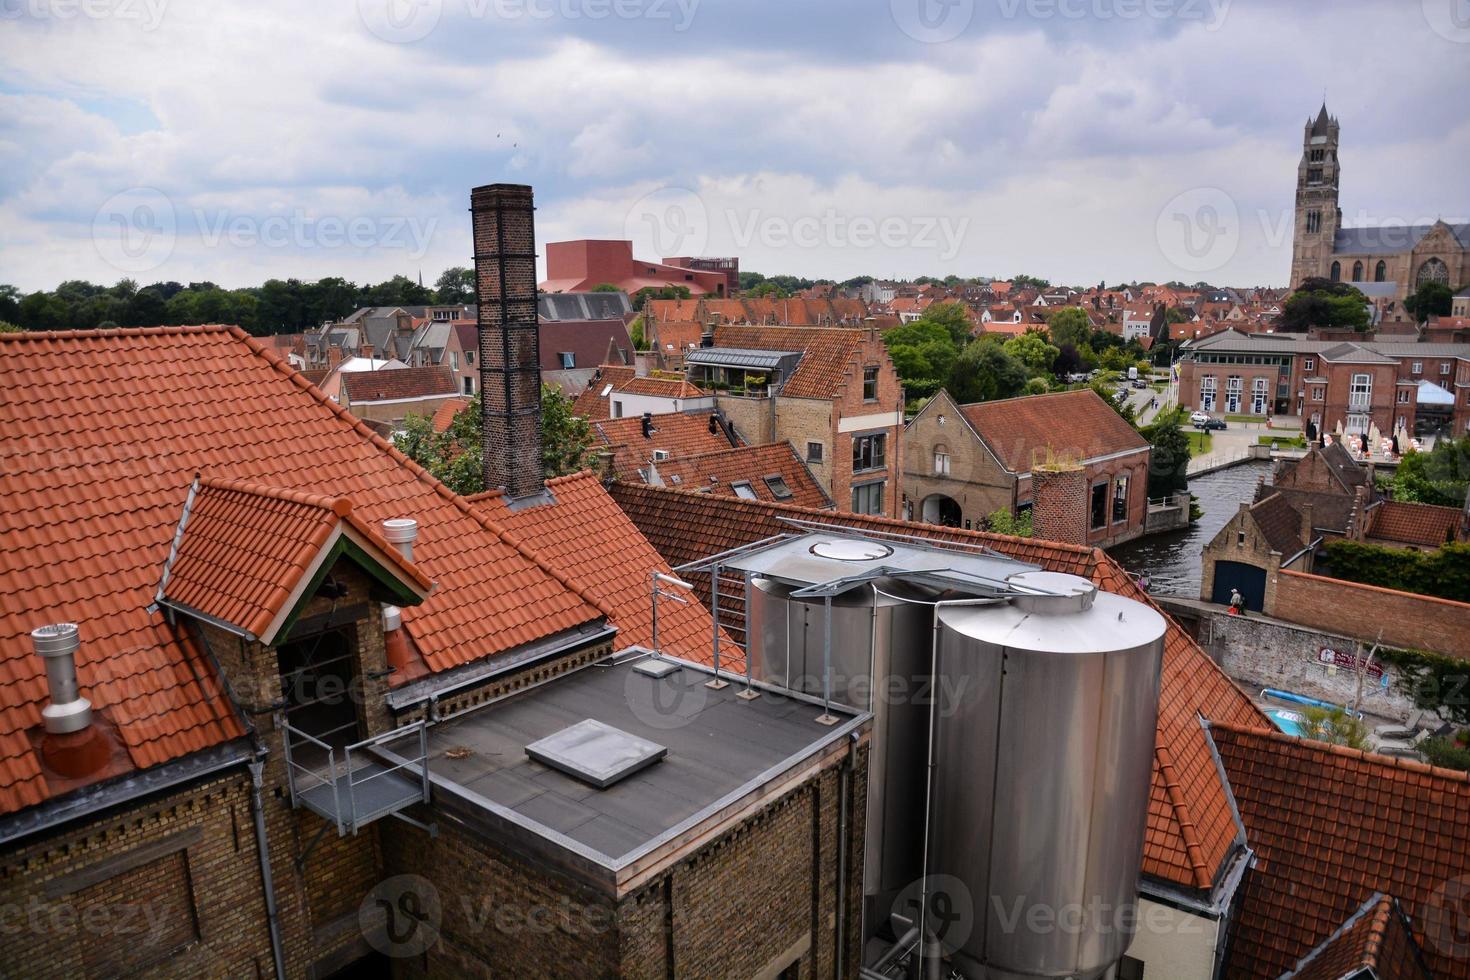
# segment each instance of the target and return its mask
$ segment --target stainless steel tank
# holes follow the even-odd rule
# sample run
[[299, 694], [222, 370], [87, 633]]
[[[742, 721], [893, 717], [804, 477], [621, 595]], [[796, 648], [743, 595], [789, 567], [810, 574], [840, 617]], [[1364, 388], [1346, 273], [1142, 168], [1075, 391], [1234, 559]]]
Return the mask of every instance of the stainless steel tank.
[[[923, 816], [933, 630], [932, 591], [901, 581], [881, 579], [833, 597], [831, 612], [832, 701], [873, 712], [869, 759], [864, 875], [864, 938], [888, 923], [890, 911], [900, 892], [922, 876]], [[797, 588], [766, 578], [752, 578], [747, 603], [747, 624], [753, 647], [752, 674], [760, 680], [817, 697], [822, 697], [825, 613], [822, 599], [793, 600], [789, 595]]]
[[[938, 891], [961, 889], [967, 894], [930, 896], [931, 927], [951, 928], [941, 939], [961, 973], [972, 978], [1070, 977], [1087, 980], [1100, 976], [1123, 956], [1134, 931], [1153, 755], [1165, 620], [1154, 609], [1135, 601], [1099, 591], [1086, 578], [1047, 572], [1023, 572], [1007, 579], [1014, 587], [1052, 592], [989, 606], [950, 606], [939, 609], [936, 687], [949, 692], [936, 715], [929, 874]], [[972, 908], [973, 922], [948, 922], [935, 908]]]

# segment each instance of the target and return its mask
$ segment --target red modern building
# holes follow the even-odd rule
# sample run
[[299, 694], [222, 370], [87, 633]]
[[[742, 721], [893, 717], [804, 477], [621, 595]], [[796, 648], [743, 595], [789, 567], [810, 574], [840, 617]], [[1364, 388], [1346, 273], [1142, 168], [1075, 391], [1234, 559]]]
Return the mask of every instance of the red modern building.
[[623, 240], [583, 240], [548, 243], [546, 247], [547, 280], [540, 284], [541, 292], [556, 293], [588, 290], [602, 284], [612, 284], [631, 295], [646, 287], [682, 286], [688, 289], [691, 296], [727, 296], [732, 275], [738, 283], [738, 263], [734, 272], [722, 266], [709, 270], [694, 263], [736, 261], [721, 259], [711, 260], [683, 258], [673, 261], [691, 263], [686, 267], [669, 263], [640, 260], [633, 257], [631, 241]]

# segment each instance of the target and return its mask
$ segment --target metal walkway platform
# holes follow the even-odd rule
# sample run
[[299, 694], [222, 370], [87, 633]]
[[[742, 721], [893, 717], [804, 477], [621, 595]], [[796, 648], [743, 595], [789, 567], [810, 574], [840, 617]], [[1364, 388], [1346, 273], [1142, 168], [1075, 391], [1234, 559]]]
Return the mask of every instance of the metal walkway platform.
[[[393, 815], [414, 804], [430, 802], [430, 786], [427, 759], [427, 724], [421, 722], [338, 749], [288, 724], [284, 726], [284, 742], [292, 807], [305, 807], [335, 826], [339, 836], [355, 835], [359, 829], [383, 817]], [[374, 750], [386, 743], [415, 744], [417, 751], [407, 758], [396, 757], [391, 765]], [[302, 755], [326, 760], [313, 766], [301, 762]]]

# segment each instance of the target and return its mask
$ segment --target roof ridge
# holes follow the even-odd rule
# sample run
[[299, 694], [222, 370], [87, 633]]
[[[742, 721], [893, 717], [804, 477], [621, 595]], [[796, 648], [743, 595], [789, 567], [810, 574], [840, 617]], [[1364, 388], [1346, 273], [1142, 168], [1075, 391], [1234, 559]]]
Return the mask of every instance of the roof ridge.
[[1391, 769], [1397, 769], [1446, 779], [1458, 783], [1470, 783], [1470, 772], [1435, 766], [1410, 759], [1383, 755], [1364, 750], [1324, 742], [1302, 736], [1292, 736], [1278, 730], [1258, 729], [1231, 722], [1210, 720], [1210, 728], [1267, 739], [1288, 746], [1304, 747], [1309, 750], [1356, 759]]
[[73, 339], [89, 339], [198, 333], [227, 332], [241, 329], [235, 326], [224, 324], [199, 324], [195, 325], [161, 325], [149, 327], [125, 327], [38, 331], [24, 330], [0, 334], [0, 342], [13, 342], [29, 340]]
[[1172, 761], [1172, 756], [1167, 747], [1156, 743], [1154, 752], [1161, 778], [1175, 822], [1179, 828], [1180, 837], [1185, 846], [1186, 856], [1198, 887], [1209, 888], [1213, 881], [1209, 866], [1205, 860], [1196, 822], [1183, 792], [1182, 784]]
[[200, 477], [199, 486], [232, 492], [245, 493], [282, 500], [287, 502], [330, 510], [341, 517], [346, 517], [352, 510], [352, 501], [346, 496], [333, 497], [304, 490], [277, 487], [241, 479], [230, 479], [218, 477]]
[[317, 387], [305, 379], [300, 372], [272, 350], [237, 326], [229, 330], [278, 370], [294, 381], [322, 404], [328, 407], [374, 446], [384, 451], [442, 497], [478, 523], [604, 616], [611, 616], [613, 611], [583, 587], [573, 582], [522, 540], [474, 507], [426, 469], [408, 457], [344, 407], [332, 401]]
[[789, 440], [763, 444], [732, 446], [720, 449], [679, 456], [665, 462], [682, 463], [739, 452], [749, 452], [783, 446], [794, 451]]

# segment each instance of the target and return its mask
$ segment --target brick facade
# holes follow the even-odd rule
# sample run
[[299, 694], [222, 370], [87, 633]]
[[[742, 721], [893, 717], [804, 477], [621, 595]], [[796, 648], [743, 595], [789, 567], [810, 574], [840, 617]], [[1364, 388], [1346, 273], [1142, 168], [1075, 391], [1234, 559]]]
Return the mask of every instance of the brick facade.
[[480, 378], [482, 395], [484, 488], [502, 488], [513, 498], [541, 492], [544, 479], [541, 457], [539, 345], [533, 197], [530, 186], [498, 184], [473, 189], [471, 202], [478, 304]]
[[1382, 642], [1391, 646], [1426, 650], [1452, 656], [1470, 658], [1470, 604], [1390, 590], [1368, 585], [1287, 570], [1280, 572], [1274, 592], [1274, 604], [1266, 612], [1301, 624], [1352, 635], [1372, 642], [1381, 633]]
[[1032, 518], [1035, 536], [1042, 539], [1081, 545], [1086, 544], [1088, 536], [1087, 518], [1090, 484], [1086, 470], [1082, 466], [1057, 464], [1035, 469], [1031, 475], [1033, 505]]

